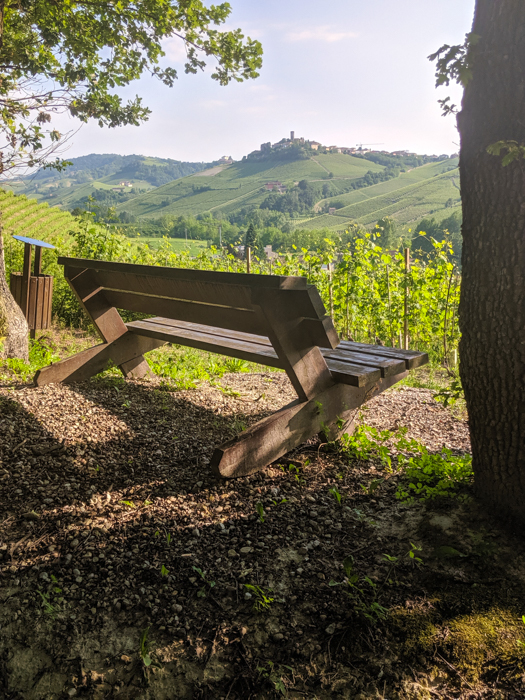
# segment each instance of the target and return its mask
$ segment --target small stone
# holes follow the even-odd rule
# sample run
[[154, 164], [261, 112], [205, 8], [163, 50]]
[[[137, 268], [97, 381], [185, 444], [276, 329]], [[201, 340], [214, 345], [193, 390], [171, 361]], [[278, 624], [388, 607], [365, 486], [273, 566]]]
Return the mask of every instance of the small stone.
[[79, 540], [75, 538], [70, 542], [70, 546], [74, 548], [78, 546], [79, 544]]
[[198, 528], [194, 528], [192, 531], [192, 534], [197, 537], [199, 537], [201, 533], [200, 532]]
[[56, 546], [54, 545], [50, 545], [48, 548], [48, 552], [50, 552], [51, 553], [56, 551]]
[[97, 610], [96, 609], [94, 606], [92, 609], [91, 607], [91, 613], [92, 615], [96, 615]]
[[273, 641], [278, 642], [279, 642], [283, 641], [284, 637], [285, 636], [281, 633], [276, 633], [272, 635], [272, 637]]
[[245, 555], [251, 553], [253, 550], [253, 548], [249, 546], [245, 546], [240, 549], [240, 553]]
[[330, 635], [330, 636], [334, 634], [336, 630], [336, 626], [335, 623], [331, 623], [325, 630], [326, 634]]
[[83, 580], [81, 576], [77, 576], [75, 580], [77, 584], [78, 584], [82, 583], [82, 579]]
[[231, 549], [227, 551], [229, 552], [227, 553], [229, 558], [236, 558], [239, 556], [235, 550]]
[[77, 569], [79, 568], [75, 568], [74, 570], [73, 568], [73, 574], [76, 576], [80, 576], [80, 570]]
[[22, 515], [23, 519], [29, 521], [36, 521], [40, 520], [41, 516], [37, 513], [33, 511], [31, 511]]

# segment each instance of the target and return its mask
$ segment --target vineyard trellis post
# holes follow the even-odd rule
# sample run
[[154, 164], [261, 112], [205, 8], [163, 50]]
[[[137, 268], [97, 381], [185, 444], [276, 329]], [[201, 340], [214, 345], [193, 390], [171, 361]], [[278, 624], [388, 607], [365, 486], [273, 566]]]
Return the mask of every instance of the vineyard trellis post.
[[250, 246], [246, 246], [246, 268], [247, 273], [251, 273], [251, 248]]
[[328, 265], [329, 287], [330, 314], [333, 319], [334, 316], [334, 311], [333, 288], [333, 281], [332, 266], [332, 262], [329, 262]]
[[387, 263], [386, 268], [387, 289], [388, 299], [389, 323], [390, 330], [390, 334], [391, 346], [395, 348], [394, 331], [393, 333], [392, 319], [391, 300], [390, 279], [390, 275], [389, 266]]
[[409, 340], [408, 317], [408, 301], [410, 262], [410, 248], [405, 248], [404, 251], [405, 275], [404, 304], [404, 349], [407, 350], [409, 349]]

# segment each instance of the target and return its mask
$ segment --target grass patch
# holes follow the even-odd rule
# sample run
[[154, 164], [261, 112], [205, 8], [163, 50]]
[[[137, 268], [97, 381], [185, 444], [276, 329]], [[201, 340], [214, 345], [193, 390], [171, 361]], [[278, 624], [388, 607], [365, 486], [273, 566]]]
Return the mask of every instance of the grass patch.
[[388, 635], [399, 642], [403, 656], [411, 658], [415, 655], [424, 656], [429, 663], [433, 660], [437, 663], [445, 659], [449, 669], [460, 683], [474, 683], [483, 680], [487, 681], [498, 674], [520, 676], [525, 668], [525, 652], [519, 642], [525, 635], [525, 629], [518, 612], [495, 605], [483, 611], [454, 616], [446, 615], [440, 616], [437, 610], [448, 603], [444, 601], [434, 601], [429, 609], [411, 611], [399, 608], [391, 609], [387, 624]]

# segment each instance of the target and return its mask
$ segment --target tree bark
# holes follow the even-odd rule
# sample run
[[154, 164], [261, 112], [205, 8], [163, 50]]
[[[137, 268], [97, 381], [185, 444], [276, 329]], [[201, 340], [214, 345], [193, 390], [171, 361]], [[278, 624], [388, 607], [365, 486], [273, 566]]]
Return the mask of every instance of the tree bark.
[[521, 0], [477, 0], [473, 30], [480, 38], [473, 55], [473, 75], [466, 87], [458, 123], [461, 139], [460, 172], [463, 209], [462, 294], [460, 306], [460, 324], [462, 335], [460, 349], [461, 365], [460, 369], [469, 415], [476, 493], [495, 511], [525, 521], [525, 162], [522, 158], [503, 168], [501, 158], [487, 153], [487, 147], [501, 140], [513, 140], [525, 145], [525, 2]]
[[6, 277], [4, 253], [2, 229], [0, 224], [0, 358], [18, 358], [28, 361], [28, 325], [22, 311], [15, 301], [11, 294], [8, 286]]

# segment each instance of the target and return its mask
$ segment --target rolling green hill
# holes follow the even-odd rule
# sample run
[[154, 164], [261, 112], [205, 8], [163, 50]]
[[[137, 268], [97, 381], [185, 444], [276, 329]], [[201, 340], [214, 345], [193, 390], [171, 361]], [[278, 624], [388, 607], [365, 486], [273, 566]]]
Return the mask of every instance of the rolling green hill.
[[333, 193], [343, 191], [350, 181], [364, 177], [367, 172], [382, 172], [384, 167], [364, 159], [340, 154], [318, 155], [310, 159], [291, 161], [245, 161], [222, 167], [213, 167], [141, 195], [118, 206], [117, 212], [125, 211], [140, 218], [155, 218], [165, 215], [196, 215], [206, 212], [220, 212], [227, 215], [242, 207], [259, 206], [268, 195], [265, 184], [276, 180], [289, 188], [303, 180], [315, 183], [329, 183]]
[[22, 195], [18, 196], [6, 190], [0, 189], [0, 211], [2, 219], [3, 231], [6, 238], [12, 235], [24, 236], [46, 241], [51, 241], [59, 234], [65, 234], [78, 227], [77, 221], [69, 212], [57, 207], [51, 207], [46, 203], [39, 203], [36, 199], [28, 198]]
[[352, 221], [367, 226], [373, 224], [386, 215], [403, 225], [418, 221], [425, 216], [432, 215], [439, 219], [449, 215], [461, 206], [459, 186], [459, 172], [457, 168], [451, 169], [458, 161], [447, 161], [428, 164], [404, 173], [397, 178], [338, 196], [329, 200], [335, 206], [339, 207], [332, 216], [327, 214], [307, 219], [298, 223], [298, 229], [314, 229], [326, 227], [337, 230], [342, 229]]
[[144, 191], [150, 190], [182, 177], [198, 172], [210, 165], [205, 163], [192, 163], [137, 155], [123, 156], [112, 154], [93, 154], [72, 159], [71, 164], [62, 172], [50, 170], [41, 170], [27, 179], [10, 183], [11, 189], [17, 194], [25, 194], [40, 201], [44, 201], [70, 209], [82, 205], [84, 199], [92, 194], [93, 190], [107, 190], [124, 201]]

